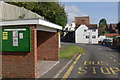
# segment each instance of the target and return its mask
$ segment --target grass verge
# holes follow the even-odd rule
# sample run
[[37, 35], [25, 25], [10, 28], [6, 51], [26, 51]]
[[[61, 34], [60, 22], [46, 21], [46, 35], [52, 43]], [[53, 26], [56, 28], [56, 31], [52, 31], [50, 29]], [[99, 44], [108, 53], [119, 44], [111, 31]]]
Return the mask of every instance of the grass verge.
[[71, 59], [78, 53], [85, 53], [86, 52], [85, 49], [82, 48], [77, 46], [67, 46], [67, 48], [61, 51], [60, 52], [60, 59]]

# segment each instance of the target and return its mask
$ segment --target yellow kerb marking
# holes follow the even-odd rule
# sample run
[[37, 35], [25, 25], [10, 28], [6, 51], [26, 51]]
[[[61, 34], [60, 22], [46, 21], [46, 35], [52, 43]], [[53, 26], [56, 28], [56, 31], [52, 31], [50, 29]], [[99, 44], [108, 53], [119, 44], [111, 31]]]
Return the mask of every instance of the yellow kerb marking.
[[74, 64], [76, 64], [76, 61], [74, 61]]
[[120, 63], [117, 64], [120, 65]]
[[76, 62], [72, 64], [68, 70], [62, 78], [61, 80], [66, 80], [66, 77], [67, 79], [73, 69], [79, 58], [80, 58], [81, 54], [76, 58]]

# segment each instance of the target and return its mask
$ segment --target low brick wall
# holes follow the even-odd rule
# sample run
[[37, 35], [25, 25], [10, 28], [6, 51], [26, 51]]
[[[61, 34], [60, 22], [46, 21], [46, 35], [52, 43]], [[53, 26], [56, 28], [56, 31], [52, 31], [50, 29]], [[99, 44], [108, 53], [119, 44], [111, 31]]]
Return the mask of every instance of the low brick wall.
[[120, 39], [118, 37], [117, 39], [113, 39], [113, 46], [120, 47]]

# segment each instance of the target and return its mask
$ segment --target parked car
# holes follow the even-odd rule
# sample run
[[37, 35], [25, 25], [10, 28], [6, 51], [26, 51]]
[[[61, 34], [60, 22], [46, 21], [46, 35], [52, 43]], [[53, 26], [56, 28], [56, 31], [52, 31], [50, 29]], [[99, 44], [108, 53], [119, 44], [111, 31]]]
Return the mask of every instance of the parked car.
[[110, 39], [104, 39], [102, 43], [104, 46], [104, 44], [107, 45], [112, 45], [112, 40]]

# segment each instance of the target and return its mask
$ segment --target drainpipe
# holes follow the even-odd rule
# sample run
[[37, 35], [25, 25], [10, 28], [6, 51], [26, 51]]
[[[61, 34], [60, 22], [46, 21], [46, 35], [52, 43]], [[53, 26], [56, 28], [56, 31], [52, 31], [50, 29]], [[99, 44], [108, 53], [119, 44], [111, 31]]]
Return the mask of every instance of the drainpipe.
[[89, 44], [92, 44], [92, 33], [90, 29], [89, 36]]

